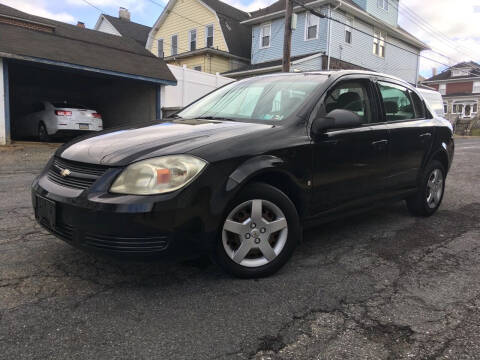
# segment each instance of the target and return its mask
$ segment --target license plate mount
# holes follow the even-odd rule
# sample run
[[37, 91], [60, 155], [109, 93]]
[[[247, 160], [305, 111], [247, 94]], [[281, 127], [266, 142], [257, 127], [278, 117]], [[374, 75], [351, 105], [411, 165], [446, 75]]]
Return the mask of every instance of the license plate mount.
[[81, 123], [79, 123], [79, 129], [82, 130], [89, 130], [89, 124]]
[[56, 206], [55, 202], [40, 196], [37, 196], [36, 203], [36, 215], [37, 219], [41, 222], [45, 222], [51, 229], [55, 229], [56, 223]]

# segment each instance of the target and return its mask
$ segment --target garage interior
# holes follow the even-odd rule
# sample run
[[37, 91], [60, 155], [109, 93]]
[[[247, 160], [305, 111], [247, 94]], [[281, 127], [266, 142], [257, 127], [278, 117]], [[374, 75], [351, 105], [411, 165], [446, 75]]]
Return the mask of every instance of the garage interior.
[[104, 129], [136, 124], [154, 120], [159, 117], [158, 107], [159, 85], [142, 81], [127, 79], [95, 72], [9, 59], [8, 64], [8, 73], [11, 131], [12, 140], [33, 140], [18, 138], [15, 124], [17, 119], [34, 111], [32, 107], [35, 103], [43, 101], [60, 102], [65, 101], [85, 106], [90, 109], [95, 110], [102, 115]]

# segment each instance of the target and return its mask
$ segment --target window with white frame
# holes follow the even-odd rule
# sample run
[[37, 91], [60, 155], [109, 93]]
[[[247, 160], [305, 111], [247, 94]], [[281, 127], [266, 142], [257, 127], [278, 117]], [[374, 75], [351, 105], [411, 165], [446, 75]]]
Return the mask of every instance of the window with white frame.
[[193, 29], [189, 31], [189, 37], [190, 51], [196, 50], [197, 37], [197, 33], [196, 29]]
[[448, 112], [448, 103], [444, 102], [443, 105], [444, 109], [444, 113], [447, 114]]
[[440, 84], [438, 90], [439, 91], [441, 95], [446, 95], [446, 84], [444, 83], [445, 84]]
[[158, 39], [157, 42], [158, 57], [163, 58], [164, 56], [164, 48], [163, 39]]
[[384, 58], [385, 56], [385, 43], [386, 33], [382, 31], [378, 30], [374, 30], [373, 47], [373, 53], [378, 56]]
[[468, 69], [453, 69], [452, 72], [452, 77], [468, 76], [470, 72], [469, 71]]
[[457, 112], [457, 104], [453, 104], [452, 107], [452, 114], [456, 114]]
[[476, 103], [474, 103], [472, 107], [472, 113], [477, 113], [478, 109], [478, 104]]
[[480, 81], [475, 81], [473, 84], [473, 93], [480, 93]]
[[317, 39], [318, 37], [319, 21], [319, 17], [309, 12], [306, 13], [305, 26], [305, 40]]
[[262, 48], [266, 48], [270, 47], [271, 35], [271, 24], [269, 23], [267, 24], [265, 24], [261, 25], [260, 32], [260, 42], [259, 47]]
[[171, 55], [177, 55], [178, 53], [178, 36], [176, 35], [172, 35], [171, 38]]
[[207, 25], [205, 29], [206, 47], [213, 47], [213, 40], [214, 26], [212, 25]]
[[345, 20], [345, 42], [349, 44], [353, 43], [352, 42], [352, 34], [353, 22], [353, 18], [348, 16], [347, 16]]
[[389, 0], [377, 0], [377, 5], [378, 7], [387, 11], [388, 11], [389, 7]]

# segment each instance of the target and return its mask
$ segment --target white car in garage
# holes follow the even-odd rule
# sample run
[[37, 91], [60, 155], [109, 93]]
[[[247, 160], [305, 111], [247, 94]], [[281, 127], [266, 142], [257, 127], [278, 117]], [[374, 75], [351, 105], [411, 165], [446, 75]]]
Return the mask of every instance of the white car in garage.
[[35, 137], [42, 141], [48, 141], [52, 136], [70, 135], [75, 136], [86, 132], [103, 130], [103, 124], [101, 115], [96, 111], [77, 104], [65, 102], [50, 102], [44, 101], [33, 104], [31, 113], [18, 119], [15, 127], [17, 136], [24, 137]]

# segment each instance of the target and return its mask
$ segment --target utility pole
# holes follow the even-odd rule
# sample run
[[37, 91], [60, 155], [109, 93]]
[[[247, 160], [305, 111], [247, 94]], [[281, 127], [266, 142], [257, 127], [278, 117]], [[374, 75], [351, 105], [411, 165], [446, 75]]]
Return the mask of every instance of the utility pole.
[[292, 25], [293, 1], [294, 0], [285, 0], [286, 7], [285, 12], [285, 21], [284, 40], [282, 68], [282, 72], [289, 72], [290, 70], [291, 45]]

